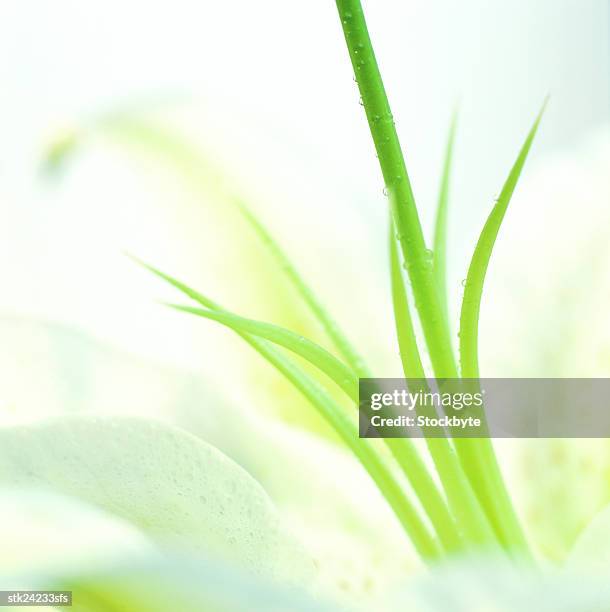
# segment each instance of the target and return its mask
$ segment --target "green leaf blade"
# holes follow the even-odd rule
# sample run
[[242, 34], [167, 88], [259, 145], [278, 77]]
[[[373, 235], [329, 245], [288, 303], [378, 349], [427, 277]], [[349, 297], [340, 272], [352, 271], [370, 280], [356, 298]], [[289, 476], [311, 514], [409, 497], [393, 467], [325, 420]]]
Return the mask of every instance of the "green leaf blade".
[[478, 378], [479, 374], [478, 351], [478, 327], [481, 301], [486, 273], [498, 233], [530, 150], [548, 101], [545, 101], [532, 127], [529, 132], [497, 200], [482, 230], [471, 260], [467, 276], [462, 304], [460, 319], [460, 362], [462, 376], [466, 378]]
[[[479, 315], [485, 277], [494, 245], [507, 209], [527, 158], [547, 104], [548, 98], [544, 103], [528, 134], [498, 198], [482, 230], [470, 263], [465, 288], [460, 317], [460, 364], [462, 378], [479, 378], [478, 337]], [[456, 440], [456, 449], [465, 468], [469, 465], [480, 465], [478, 473], [468, 473], [472, 485], [479, 499], [504, 546], [522, 556], [530, 556], [529, 546], [505, 485], [490, 439], [470, 440]]]
[[433, 271], [445, 320], [449, 321], [448, 315], [447, 264], [447, 224], [450, 182], [453, 160], [453, 156], [457, 123], [457, 110], [452, 118], [444, 156], [443, 168], [439, 192], [436, 215], [433, 248]]
[[[451, 510], [460, 528], [469, 542], [478, 545], [494, 542], [494, 537], [488, 522], [483, 514], [468, 480], [447, 438], [434, 438], [426, 437], [426, 443], [438, 473]], [[391, 222], [389, 239], [390, 247], [390, 264], [392, 295], [396, 327], [405, 379], [425, 381], [426, 377], [421, 360], [409, 307], [405, 284], [400, 263], [400, 258]], [[438, 509], [434, 510], [434, 488], [427, 496], [430, 501], [429, 509], [438, 513]], [[426, 383], [423, 390], [427, 390]], [[412, 389], [416, 392], [420, 389]]]
[[427, 248], [413, 192], [400, 142], [360, 0], [335, 0], [341, 22], [347, 47], [379, 162], [397, 230], [401, 248], [415, 296], [415, 303], [435, 373], [440, 378], [457, 376], [457, 368], [448, 328], [444, 321], [443, 312], [433, 274], [431, 252]]
[[226, 311], [215, 311], [172, 304], [168, 305], [174, 309], [215, 321], [234, 330], [254, 335], [281, 346], [297, 354], [323, 372], [344, 391], [352, 400], [357, 401], [358, 395], [358, 380], [352, 370], [323, 348], [308, 339], [280, 326], [241, 317]]
[[428, 562], [441, 556], [442, 550], [439, 543], [405, 493], [389, 467], [370, 441], [359, 437], [357, 428], [352, 421], [319, 383], [310, 377], [291, 360], [282, 355], [265, 341], [254, 338], [248, 341], [257, 351], [290, 381], [310, 402], [313, 406], [335, 431], [352, 452], [375, 483], [395, 514], [405, 532], [424, 561]]
[[[373, 480], [390, 506], [408, 536], [423, 559], [428, 560], [438, 558], [442, 551], [439, 543], [403, 491], [391, 470], [369, 440], [359, 438], [358, 430], [339, 404], [335, 401], [319, 383], [309, 376], [291, 360], [277, 350], [268, 341], [234, 328], [234, 330], [266, 360], [290, 381], [293, 385], [312, 405], [344, 442], [356, 457]], [[137, 259], [132, 257], [133, 260], [170, 284], [203, 306], [221, 313], [226, 313], [221, 306], [178, 280]]]
[[284, 251], [266, 228], [244, 203], [236, 200], [235, 202], [244, 217], [270, 254], [276, 261], [289, 281], [300, 296], [322, 328], [349, 365], [360, 377], [370, 377], [371, 373], [363, 358], [359, 353], [307, 283]]

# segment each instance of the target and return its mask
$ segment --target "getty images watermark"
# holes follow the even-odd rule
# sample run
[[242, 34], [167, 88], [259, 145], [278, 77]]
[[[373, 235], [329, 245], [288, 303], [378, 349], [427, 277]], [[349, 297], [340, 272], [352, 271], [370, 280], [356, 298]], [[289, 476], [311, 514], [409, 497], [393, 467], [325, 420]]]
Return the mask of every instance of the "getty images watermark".
[[360, 437], [381, 438], [414, 437], [495, 438], [610, 438], [610, 379], [359, 379], [359, 421]]
[[34, 607], [51, 606], [60, 607], [72, 605], [72, 591], [46, 591], [24, 590], [14, 590], [12, 591], [0, 591], [0, 606], [6, 607], [29, 606]]

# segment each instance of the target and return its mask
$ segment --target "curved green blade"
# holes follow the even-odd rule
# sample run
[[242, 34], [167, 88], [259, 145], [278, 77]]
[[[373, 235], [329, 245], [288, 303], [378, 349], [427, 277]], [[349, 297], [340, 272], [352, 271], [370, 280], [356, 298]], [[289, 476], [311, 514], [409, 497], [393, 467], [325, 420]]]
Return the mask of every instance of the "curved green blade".
[[437, 286], [440, 302], [445, 318], [448, 324], [448, 303], [446, 270], [447, 258], [447, 222], [449, 198], [449, 191], [456, 129], [457, 125], [457, 110], [452, 117], [445, 153], [436, 214], [433, 248], [434, 257], [433, 262], [433, 272]]
[[[439, 557], [441, 550], [438, 540], [430, 532], [429, 528], [402, 489], [393, 472], [379, 453], [370, 440], [359, 438], [357, 428], [342, 408], [319, 383], [306, 373], [295, 363], [279, 351], [267, 341], [240, 330], [234, 328], [235, 332], [249, 344], [265, 359], [290, 381], [293, 385], [313, 406], [344, 442], [360, 462], [375, 483], [395, 514], [406, 533], [423, 559], [427, 560]], [[174, 278], [130, 255], [133, 260], [164, 280], [201, 305], [218, 312], [226, 312], [220, 305]]]
[[[460, 320], [460, 357], [461, 373], [464, 378], [479, 378], [478, 343], [478, 330], [480, 307], [485, 277], [495, 242], [505, 214], [528, 155], [548, 100], [544, 103], [528, 134], [498, 198], [484, 226], [478, 241], [469, 267], [462, 304]], [[469, 473], [470, 479], [480, 501], [499, 536], [507, 546], [515, 547], [519, 554], [528, 554], [528, 544], [508, 493], [490, 439], [456, 440], [456, 447], [464, 464], [478, 464], [484, 467], [478, 474]]]
[[358, 395], [358, 380], [352, 370], [323, 348], [305, 337], [279, 326], [238, 316], [227, 311], [215, 311], [174, 304], [168, 304], [171, 308], [215, 321], [234, 330], [251, 334], [257, 336], [288, 349], [303, 358], [323, 372], [341, 388], [351, 398], [357, 401]]
[[481, 300], [486, 273], [496, 239], [505, 214], [528, 155], [547, 103], [548, 98], [544, 103], [523, 145], [498, 198], [483, 228], [474, 251], [468, 271], [462, 304], [460, 320], [460, 362], [462, 376], [466, 378], [477, 378], [479, 374], [478, 353], [478, 326]]

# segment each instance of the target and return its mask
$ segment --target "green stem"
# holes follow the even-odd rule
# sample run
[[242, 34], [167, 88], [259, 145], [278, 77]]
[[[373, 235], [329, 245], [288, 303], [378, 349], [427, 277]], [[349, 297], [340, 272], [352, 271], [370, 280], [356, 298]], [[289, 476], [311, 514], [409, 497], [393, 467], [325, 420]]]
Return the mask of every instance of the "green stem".
[[[404, 158], [386, 92], [373, 49], [360, 0], [335, 0], [351, 61], [387, 191], [391, 198], [391, 206], [405, 263], [412, 287], [417, 309], [436, 378], [458, 378], [458, 372], [450, 337], [449, 326], [445, 317], [433, 272], [431, 251], [427, 250]], [[460, 454], [460, 460], [471, 484], [476, 491], [477, 472], [485, 473], [489, 468], [478, 453]], [[459, 452], [465, 445], [455, 445]], [[476, 446], [478, 441], [474, 440], [472, 446]], [[491, 474], [492, 480], [497, 475]]]
[[417, 449], [411, 440], [406, 439], [388, 438], [383, 440], [396, 461], [411, 484], [437, 533], [441, 543], [448, 553], [456, 552], [464, 549], [464, 542], [455, 521], [437, 487], [421, 459]]
[[427, 249], [403, 155], [390, 107], [369, 35], [360, 0], [336, 0], [346, 42], [387, 191], [391, 196], [392, 208], [401, 246], [411, 282], [422, 327], [436, 376], [440, 378], [457, 378], [457, 368], [432, 269], [432, 253]]
[[[440, 478], [453, 514], [459, 520], [458, 525], [470, 542], [484, 545], [496, 541], [490, 524], [480, 506], [468, 478], [464, 472], [461, 464], [447, 438], [432, 438], [426, 436], [426, 443]], [[426, 387], [426, 378], [417, 343], [402, 275], [400, 263], [392, 226], [390, 226], [390, 263], [392, 286], [392, 294], [397, 334], [404, 373], [409, 382], [420, 381]], [[413, 389], [414, 393], [420, 389]]]

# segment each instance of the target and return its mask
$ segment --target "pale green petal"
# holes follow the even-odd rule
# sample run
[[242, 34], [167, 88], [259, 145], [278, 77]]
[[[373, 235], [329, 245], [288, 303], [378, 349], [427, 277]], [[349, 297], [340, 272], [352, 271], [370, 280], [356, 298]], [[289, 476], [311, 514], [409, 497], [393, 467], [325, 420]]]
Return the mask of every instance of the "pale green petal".
[[316, 589], [343, 600], [368, 602], [401, 581], [404, 575], [422, 570], [421, 564], [381, 495], [358, 463], [340, 447], [301, 429], [266, 417], [254, 402], [227, 401], [216, 394], [203, 377], [125, 353], [99, 342], [87, 335], [60, 325], [25, 319], [0, 319], [0, 419], [10, 423], [29, 422], [45, 416], [58, 416], [67, 412], [106, 415], [152, 416], [180, 426], [216, 447], [247, 470], [263, 487], [300, 541], [306, 544], [318, 567]]

